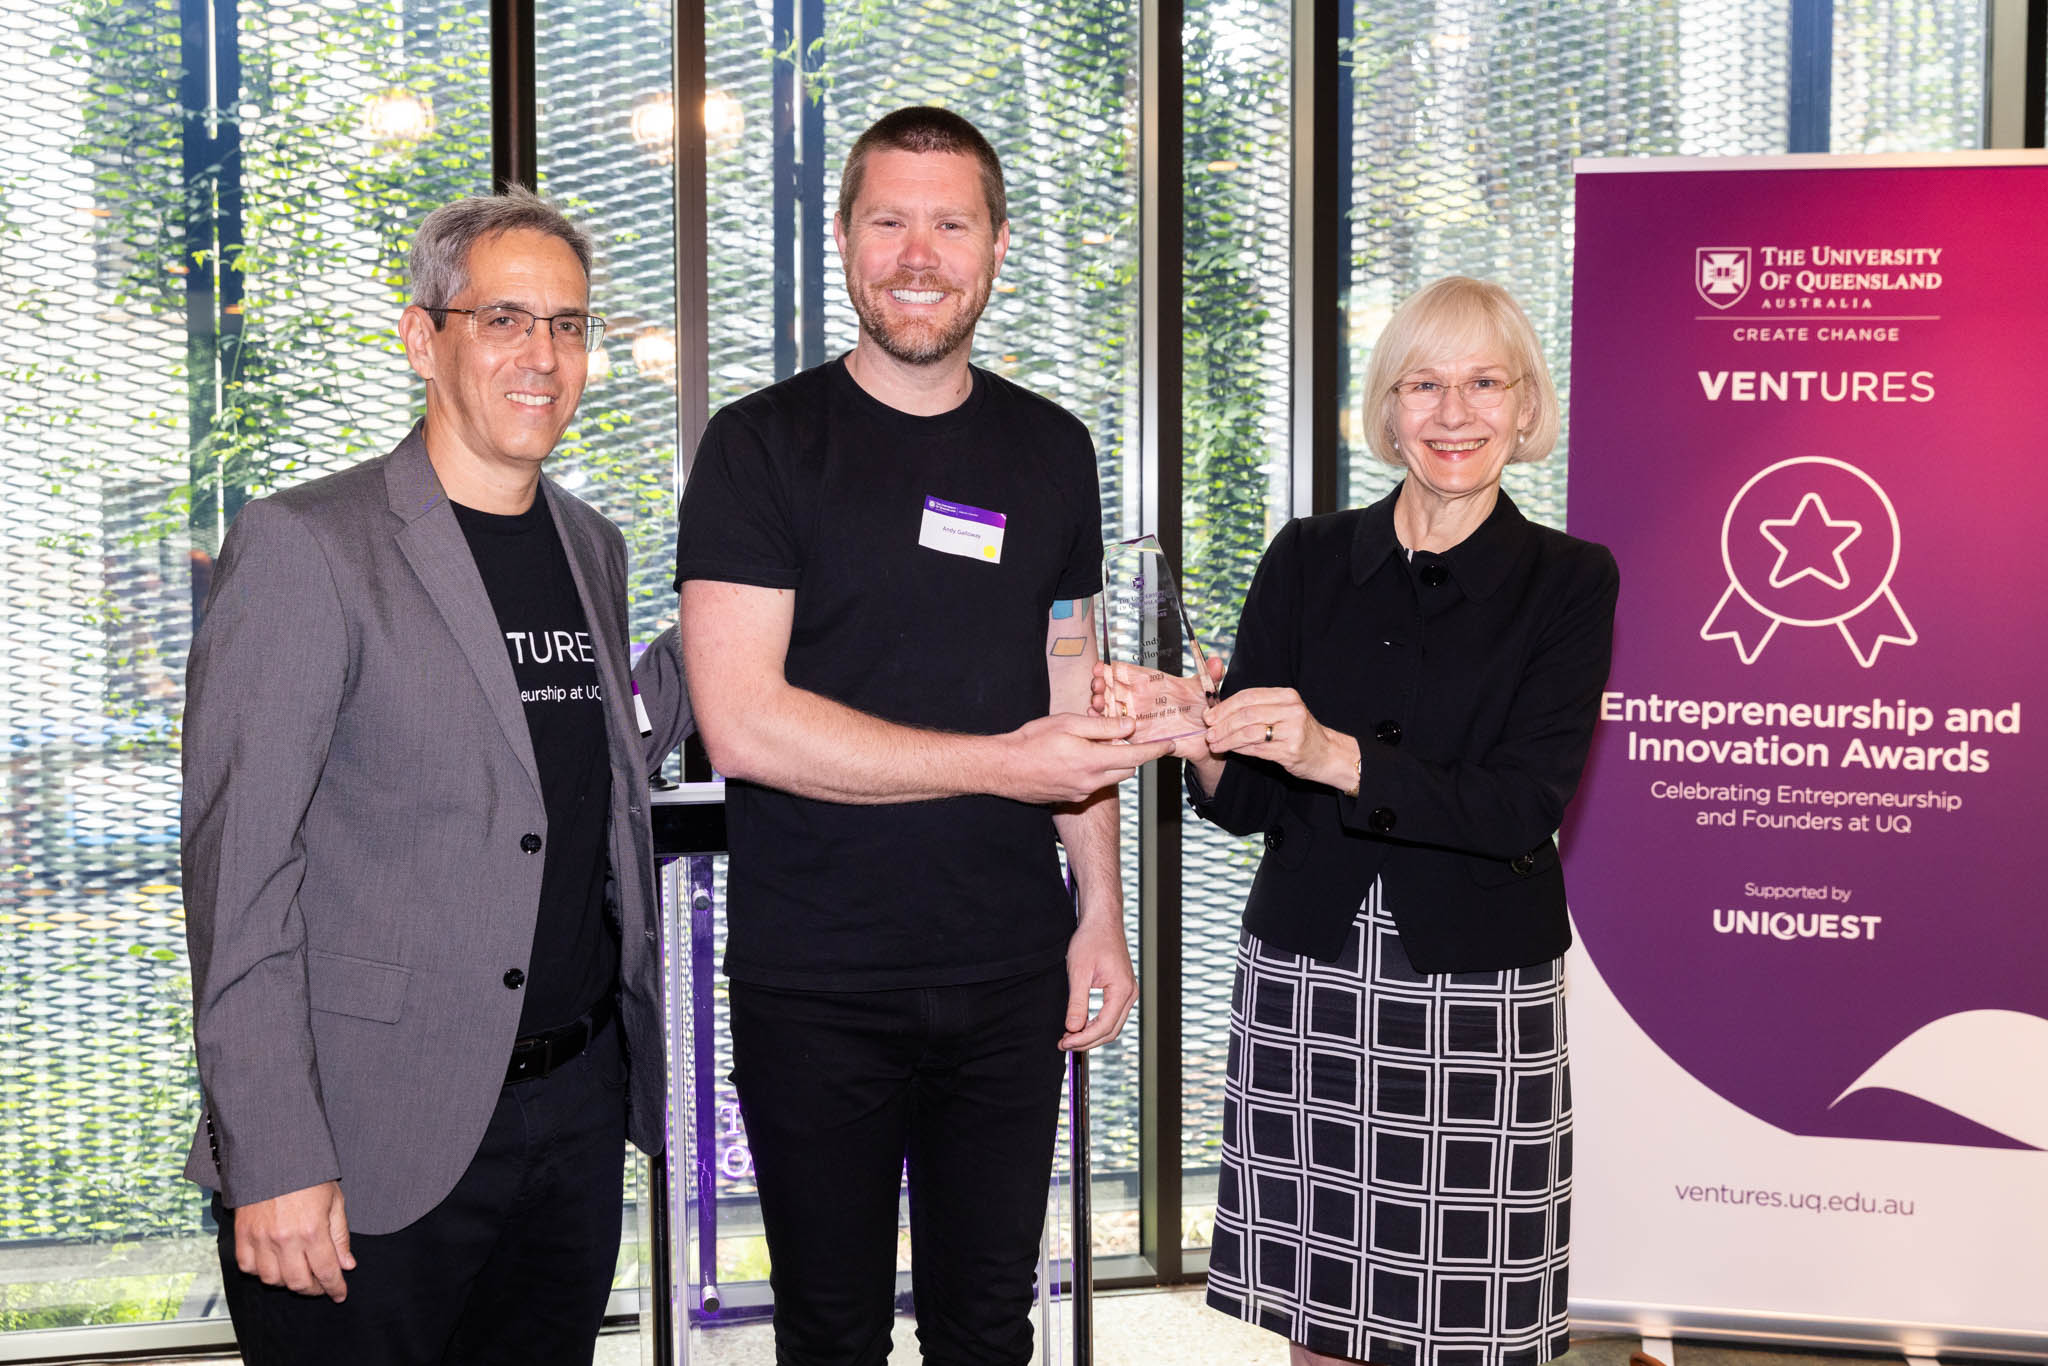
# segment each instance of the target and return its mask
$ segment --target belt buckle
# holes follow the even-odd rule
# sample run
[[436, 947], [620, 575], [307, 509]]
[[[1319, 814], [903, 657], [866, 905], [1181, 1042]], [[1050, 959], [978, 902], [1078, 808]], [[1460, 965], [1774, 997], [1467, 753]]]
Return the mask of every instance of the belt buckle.
[[595, 1033], [586, 1019], [557, 1031], [533, 1036], [515, 1044], [508, 1082], [544, 1078], [550, 1075], [558, 1066], [579, 1056], [589, 1045]]
[[544, 1038], [535, 1037], [515, 1046], [508, 1073], [508, 1083], [523, 1081], [545, 1076], [550, 1069], [548, 1043]]

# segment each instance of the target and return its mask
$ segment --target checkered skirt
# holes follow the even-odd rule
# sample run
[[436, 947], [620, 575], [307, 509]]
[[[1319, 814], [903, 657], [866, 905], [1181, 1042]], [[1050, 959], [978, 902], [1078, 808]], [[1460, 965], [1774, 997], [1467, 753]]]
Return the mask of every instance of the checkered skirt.
[[1232, 1002], [1221, 1173], [1207, 1294], [1210, 1305], [1329, 1355], [1394, 1366], [1534, 1366], [1566, 1352], [1571, 1170], [1571, 1104], [1560, 961], [1510, 971], [1424, 975], [1411, 967], [1375, 882], [1337, 962], [1325, 965], [1241, 936]]

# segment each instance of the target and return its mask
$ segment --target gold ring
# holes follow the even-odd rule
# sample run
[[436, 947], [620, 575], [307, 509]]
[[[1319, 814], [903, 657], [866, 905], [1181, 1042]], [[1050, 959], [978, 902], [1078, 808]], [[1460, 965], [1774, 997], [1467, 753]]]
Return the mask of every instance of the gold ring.
[[1264, 739], [1266, 743], [1271, 743], [1274, 738], [1274, 729], [1272, 724], [1269, 723], [1265, 725]]

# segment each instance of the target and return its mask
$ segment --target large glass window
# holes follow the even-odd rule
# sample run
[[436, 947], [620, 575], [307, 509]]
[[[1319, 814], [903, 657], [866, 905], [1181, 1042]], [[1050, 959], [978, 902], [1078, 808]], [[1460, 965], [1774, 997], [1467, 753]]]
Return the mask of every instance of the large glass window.
[[642, 0], [624, 5], [596, 0], [544, 0], [535, 8], [538, 184], [593, 234], [597, 248], [591, 307], [607, 318], [605, 345], [594, 361], [576, 421], [549, 462], [550, 473], [612, 520], [627, 536], [632, 636], [639, 647], [674, 619], [673, 554], [678, 365], [674, 173], [673, 24], [669, 0]]
[[454, 0], [337, 7], [308, 0], [61, 0], [0, 3], [0, 64], [11, 96], [0, 109], [0, 289], [11, 311], [0, 354], [10, 452], [0, 471], [0, 581], [11, 659], [0, 728], [0, 1329], [16, 1331], [220, 1313], [211, 1236], [200, 1194], [177, 1174], [197, 1116], [178, 867], [178, 730], [190, 629], [223, 528], [246, 499], [386, 448], [406, 430], [417, 390], [394, 342], [401, 246], [425, 205], [488, 184], [487, 13]]
[[[1761, 153], [1785, 150], [1788, 16], [1784, 0], [1737, 0], [1670, 7], [1574, 6], [1540, 11], [1485, 1], [1416, 7], [1358, 0], [1343, 73], [1353, 117], [1345, 221], [1349, 269], [1344, 311], [1342, 506], [1368, 503], [1399, 481], [1363, 444], [1356, 383], [1374, 338], [1400, 300], [1435, 277], [1459, 272], [1499, 280], [1515, 293], [1535, 324], [1562, 394], [1568, 394], [1573, 159], [1584, 155]], [[1566, 450], [1539, 464], [1510, 467], [1507, 489], [1530, 516], [1558, 525], [1563, 522]]]
[[[1512, 290], [1532, 317], [1566, 404], [1566, 439], [1545, 463], [1510, 467], [1505, 486], [1529, 516], [1562, 526], [1568, 447], [1573, 158], [1594, 156], [1771, 154], [1788, 150], [1788, 0], [1709, 0], [1678, 6], [1570, 6], [1535, 9], [1487, 0], [1448, 0], [1425, 6], [1354, 0], [1340, 77], [1353, 120], [1343, 218], [1347, 238], [1339, 505], [1360, 505], [1392, 487], [1399, 475], [1375, 461], [1361, 441], [1357, 375], [1390, 311], [1413, 290], [1446, 273], [1467, 273], [1498, 280]], [[1833, 150], [1843, 152], [1946, 150], [1980, 145], [1985, 61], [1983, 5], [1922, 0], [1859, 0], [1835, 5], [1831, 109]]]
[[1983, 142], [1988, 5], [1979, 0], [1836, 0], [1833, 6], [1834, 37], [1830, 108], [1830, 150], [1837, 153], [1917, 152], [1977, 147]]
[[[1185, 9], [1183, 34], [1182, 473], [1183, 578], [1205, 643], [1227, 659], [1235, 640], [1238, 615], [1259, 556], [1288, 513], [1292, 497], [1290, 383], [1291, 5], [1282, 0], [1204, 0]], [[1203, 820], [1170, 793], [1181, 812], [1182, 1004], [1181, 1236], [1185, 1246], [1209, 1246], [1220, 1154], [1225, 1061], [1239, 918], [1262, 845], [1258, 839], [1236, 839]]]
[[[894, 10], [820, 0], [738, 5], [719, 1], [706, 7], [709, 385], [713, 407], [849, 350], [857, 330], [830, 235], [840, 168], [853, 139], [880, 115], [909, 104], [942, 104], [972, 118], [1003, 157], [1009, 193], [1012, 244], [976, 340], [975, 362], [1052, 399], [1083, 419], [1096, 441], [1104, 498], [1104, 535], [1124, 534], [1124, 472], [1136, 448], [1137, 7], [1131, 0], [1045, 0], [995, 12], [936, 1]], [[1093, 1059], [1093, 1159], [1100, 1182], [1096, 1242], [1107, 1250], [1136, 1250], [1138, 1134], [1136, 1023]], [[717, 1160], [721, 1236], [718, 1260], [730, 1304], [747, 1299], [735, 1282], [764, 1278], [767, 1268], [735, 1098], [722, 1084], [712, 1103], [731, 1123]], [[1134, 828], [1126, 818], [1127, 855], [1135, 851]], [[725, 1035], [721, 985], [716, 1034]]]
[[[623, 5], [592, 0], [543, 0], [535, 6], [535, 77], [538, 186], [590, 232], [596, 247], [590, 307], [608, 320], [604, 347], [594, 355], [577, 417], [548, 461], [549, 475], [617, 524], [627, 539], [629, 634], [636, 653], [676, 617], [672, 581], [679, 365], [677, 321], [674, 162], [677, 122], [673, 99], [673, 17], [669, 0], [645, 0]], [[646, 1208], [648, 1161], [630, 1146], [626, 1151], [626, 1227], [612, 1308], [618, 1313], [641, 1312], [654, 1285], [650, 1224], [635, 1217]]]

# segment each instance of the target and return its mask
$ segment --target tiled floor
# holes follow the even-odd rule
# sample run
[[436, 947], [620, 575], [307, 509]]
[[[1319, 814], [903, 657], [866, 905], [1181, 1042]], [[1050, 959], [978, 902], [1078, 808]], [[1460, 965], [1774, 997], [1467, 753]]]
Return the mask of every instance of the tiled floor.
[[[1097, 1296], [1094, 1366], [1150, 1366], [1170, 1362], [1178, 1366], [1233, 1366], [1261, 1362], [1285, 1363], [1285, 1346], [1275, 1336], [1205, 1308], [1199, 1288], [1162, 1291], [1122, 1292]], [[693, 1340], [690, 1366], [774, 1366], [771, 1329], [762, 1322], [699, 1334]], [[920, 1359], [911, 1321], [898, 1320], [891, 1361], [913, 1365]], [[600, 1353], [598, 1366], [638, 1366], [638, 1359], [625, 1349], [636, 1344], [604, 1344], [611, 1354]], [[1064, 1366], [1072, 1360], [1070, 1353], [1040, 1358], [1049, 1366]]]
[[[1097, 1297], [1093, 1366], [1287, 1366], [1286, 1344], [1276, 1336], [1205, 1308], [1199, 1288], [1108, 1293]], [[1680, 1343], [1669, 1366], [1903, 1366], [1902, 1358], [1737, 1349], [1702, 1343]], [[691, 1366], [773, 1366], [772, 1342], [766, 1324], [722, 1330], [692, 1347]], [[1627, 1366], [1642, 1342], [1634, 1336], [1574, 1338], [1572, 1350], [1555, 1366]], [[636, 1338], [605, 1343], [597, 1366], [642, 1366]], [[891, 1361], [913, 1366], [919, 1359], [911, 1324], [899, 1320]]]
[[[1094, 1366], [1286, 1366], [1285, 1344], [1277, 1337], [1205, 1308], [1200, 1288], [1108, 1293], [1097, 1297]], [[1900, 1366], [1901, 1358], [1769, 1351], [1681, 1342], [1668, 1366]], [[693, 1337], [690, 1366], [773, 1366], [772, 1337], [767, 1323], [761, 1322], [727, 1327]], [[1626, 1366], [1641, 1342], [1633, 1337], [1578, 1338], [1558, 1366]], [[601, 1339], [596, 1366], [644, 1366], [646, 1348], [638, 1334], [618, 1333]], [[914, 1366], [919, 1358], [911, 1323], [902, 1319], [897, 1326], [893, 1362]], [[212, 1358], [204, 1362], [130, 1363], [126, 1366], [228, 1366], [235, 1358]], [[1068, 1360], [1056, 1355], [1046, 1366]]]

